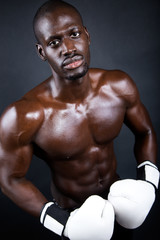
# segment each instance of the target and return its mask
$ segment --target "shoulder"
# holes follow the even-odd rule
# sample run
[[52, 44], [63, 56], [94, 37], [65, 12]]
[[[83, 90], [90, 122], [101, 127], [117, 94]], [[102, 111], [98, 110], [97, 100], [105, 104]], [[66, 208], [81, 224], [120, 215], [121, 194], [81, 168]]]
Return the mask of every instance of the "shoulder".
[[128, 106], [129, 104], [129, 106], [133, 104], [139, 99], [139, 95], [137, 87], [135, 83], [131, 77], [126, 73], [124, 71], [118, 70], [111, 70], [95, 69], [91, 69], [90, 75], [94, 78], [95, 76], [96, 80], [94, 80], [96, 83], [96, 87], [99, 89], [105, 87], [107, 87], [108, 90], [112, 91], [112, 93], [121, 98], [125, 101]]
[[43, 109], [40, 103], [34, 99], [30, 99], [25, 97], [13, 103], [9, 106], [6, 109], [3, 113], [0, 119], [0, 138], [5, 142], [14, 142], [18, 144], [27, 144], [31, 142], [34, 135], [43, 122], [43, 115], [44, 117]]
[[112, 89], [115, 93], [115, 94], [123, 99], [127, 106], [128, 107], [130, 107], [136, 104], [139, 99], [139, 93], [136, 85], [132, 78], [126, 73], [122, 71], [118, 70], [114, 70], [109, 73], [109, 76], [108, 81]]

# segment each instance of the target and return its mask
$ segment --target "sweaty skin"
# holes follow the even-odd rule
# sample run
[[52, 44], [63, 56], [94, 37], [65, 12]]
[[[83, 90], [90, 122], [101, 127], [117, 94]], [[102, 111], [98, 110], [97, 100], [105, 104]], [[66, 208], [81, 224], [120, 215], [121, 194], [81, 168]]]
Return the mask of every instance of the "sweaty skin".
[[39, 40], [37, 47], [38, 53], [43, 60], [47, 60], [51, 68], [52, 76], [30, 91], [18, 101], [10, 105], [4, 112], [1, 117], [0, 124], [0, 183], [2, 191], [13, 201], [24, 210], [38, 217], [43, 206], [47, 201], [44, 195], [25, 177], [31, 162], [33, 154], [44, 160], [48, 165], [51, 171], [52, 181], [51, 185], [53, 197], [62, 208], [71, 208], [80, 206], [90, 195], [97, 194], [107, 197], [109, 186], [119, 178], [116, 172], [116, 161], [114, 150], [113, 141], [118, 135], [124, 123], [128, 126], [135, 136], [135, 143], [134, 150], [136, 159], [138, 164], [146, 160], [156, 163], [157, 146], [155, 133], [148, 113], [140, 100], [138, 91], [132, 79], [125, 73], [121, 71], [110, 71], [99, 69], [88, 69], [90, 58], [89, 50], [90, 38], [87, 30], [83, 25], [80, 17], [76, 11], [69, 7], [62, 7], [52, 11], [40, 18], [36, 26], [37, 33]]

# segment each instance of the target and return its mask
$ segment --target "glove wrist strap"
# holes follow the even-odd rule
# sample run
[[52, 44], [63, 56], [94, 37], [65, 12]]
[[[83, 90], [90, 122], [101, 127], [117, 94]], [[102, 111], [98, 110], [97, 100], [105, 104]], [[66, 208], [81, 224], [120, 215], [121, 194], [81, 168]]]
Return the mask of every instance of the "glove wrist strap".
[[137, 166], [137, 179], [143, 180], [148, 182], [152, 184], [155, 188], [156, 189], [158, 189], [160, 175], [157, 167], [153, 163], [149, 161], [146, 161]]
[[69, 212], [66, 211], [56, 205], [52, 202], [49, 202], [45, 204], [41, 212], [40, 219], [40, 221], [44, 226], [45, 227], [50, 230], [57, 234], [57, 235], [62, 236], [63, 231], [65, 227], [67, 221], [70, 215]]

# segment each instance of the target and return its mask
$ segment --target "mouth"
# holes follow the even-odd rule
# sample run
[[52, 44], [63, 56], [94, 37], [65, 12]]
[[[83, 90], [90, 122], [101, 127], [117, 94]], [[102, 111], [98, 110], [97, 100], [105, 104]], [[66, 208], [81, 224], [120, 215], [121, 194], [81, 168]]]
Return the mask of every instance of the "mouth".
[[72, 57], [69, 57], [63, 61], [62, 67], [65, 69], [70, 70], [75, 69], [79, 67], [83, 64], [84, 61], [82, 56], [80, 55], [76, 55]]

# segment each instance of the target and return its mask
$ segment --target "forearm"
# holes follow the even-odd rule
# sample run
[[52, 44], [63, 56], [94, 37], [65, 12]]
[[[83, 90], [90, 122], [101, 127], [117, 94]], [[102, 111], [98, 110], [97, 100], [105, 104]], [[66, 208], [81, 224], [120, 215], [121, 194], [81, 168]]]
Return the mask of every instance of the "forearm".
[[41, 210], [43, 206], [47, 201], [47, 200], [43, 194], [29, 181], [24, 178], [20, 179], [13, 179], [13, 178], [8, 181], [5, 181], [5, 183], [1, 183], [1, 189], [4, 194], [8, 197], [17, 205], [24, 210], [30, 214], [35, 215], [33, 216], [39, 217], [40, 215]]
[[156, 135], [153, 129], [151, 130], [149, 130], [144, 133], [143, 133], [136, 135], [135, 136], [135, 140], [134, 151], [136, 159], [138, 164], [142, 163], [144, 161], [149, 160], [155, 164], [156, 164], [157, 158], [157, 142]]

